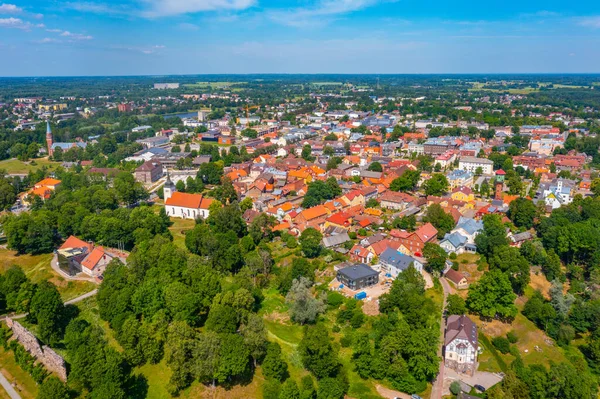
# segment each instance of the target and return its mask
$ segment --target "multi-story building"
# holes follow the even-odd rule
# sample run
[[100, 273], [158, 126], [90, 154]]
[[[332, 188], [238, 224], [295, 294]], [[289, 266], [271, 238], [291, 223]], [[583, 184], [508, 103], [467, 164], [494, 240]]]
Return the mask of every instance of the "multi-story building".
[[461, 158], [459, 162], [459, 169], [473, 173], [475, 173], [479, 167], [481, 169], [483, 174], [487, 175], [492, 174], [493, 168], [493, 161], [489, 160], [490, 159], [481, 158], [466, 156]]
[[470, 318], [465, 315], [450, 315], [447, 320], [447, 325], [445, 333], [445, 343], [444, 358], [445, 366], [465, 374], [473, 375], [478, 366], [477, 359], [479, 346], [478, 345], [477, 327]]

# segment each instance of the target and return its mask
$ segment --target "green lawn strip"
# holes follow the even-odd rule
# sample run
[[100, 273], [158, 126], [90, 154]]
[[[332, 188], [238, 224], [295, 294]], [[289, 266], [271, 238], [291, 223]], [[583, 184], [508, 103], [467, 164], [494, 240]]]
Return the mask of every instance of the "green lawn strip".
[[108, 323], [100, 318], [97, 304], [96, 297], [93, 296], [75, 304], [79, 309], [79, 316], [93, 325], [100, 327], [103, 331], [107, 340], [109, 345], [122, 352], [123, 349], [121, 347], [114, 337], [112, 329], [109, 327]]
[[485, 350], [487, 350], [492, 356], [501, 370], [501, 371], [506, 372], [507, 370], [507, 366], [505, 362], [495, 348], [484, 334], [480, 332], [479, 335], [479, 340], [483, 345]]

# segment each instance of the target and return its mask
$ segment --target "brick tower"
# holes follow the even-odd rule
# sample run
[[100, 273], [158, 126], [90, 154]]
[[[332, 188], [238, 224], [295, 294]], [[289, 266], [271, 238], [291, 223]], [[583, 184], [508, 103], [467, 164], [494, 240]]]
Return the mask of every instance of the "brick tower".
[[495, 194], [494, 198], [497, 200], [502, 200], [502, 196], [504, 184], [504, 181], [506, 173], [501, 169], [500, 169], [496, 171], [495, 176], [496, 174], [495, 183]]
[[49, 121], [47, 121], [47, 128], [46, 135], [47, 149], [49, 157], [52, 157], [53, 153], [52, 144], [53, 146], [53, 137]]

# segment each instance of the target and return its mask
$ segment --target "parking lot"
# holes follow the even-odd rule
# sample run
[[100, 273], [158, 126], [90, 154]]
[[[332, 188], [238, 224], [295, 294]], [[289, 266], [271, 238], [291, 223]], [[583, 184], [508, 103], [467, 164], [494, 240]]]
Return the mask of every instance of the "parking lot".
[[480, 371], [476, 371], [473, 376], [460, 373], [458, 373], [454, 370], [446, 366], [444, 373], [444, 386], [443, 395], [451, 395], [449, 388], [451, 383], [456, 380], [460, 381], [472, 387], [477, 384], [483, 386], [486, 390], [498, 383], [502, 381], [503, 377], [496, 373]]

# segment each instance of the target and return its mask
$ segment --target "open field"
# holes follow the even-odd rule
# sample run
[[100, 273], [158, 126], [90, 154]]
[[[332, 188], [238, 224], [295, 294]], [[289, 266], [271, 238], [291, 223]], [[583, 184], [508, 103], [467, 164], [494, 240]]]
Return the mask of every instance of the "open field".
[[66, 301], [75, 298], [96, 288], [95, 284], [85, 281], [68, 281], [58, 274], [51, 268], [50, 264], [53, 254], [31, 255], [18, 255], [13, 251], [5, 249], [0, 249], [0, 272], [4, 272], [10, 267], [14, 265], [20, 266], [30, 280], [36, 283], [41, 281], [48, 280], [57, 286], [63, 300]]
[[61, 164], [60, 162], [56, 162], [50, 161], [45, 158], [41, 158], [33, 160], [29, 162], [24, 162], [14, 158], [0, 161], [0, 169], [5, 170], [8, 174], [15, 173], [24, 173], [26, 174], [30, 171], [34, 171], [46, 166], [51, 169], [55, 168]]

